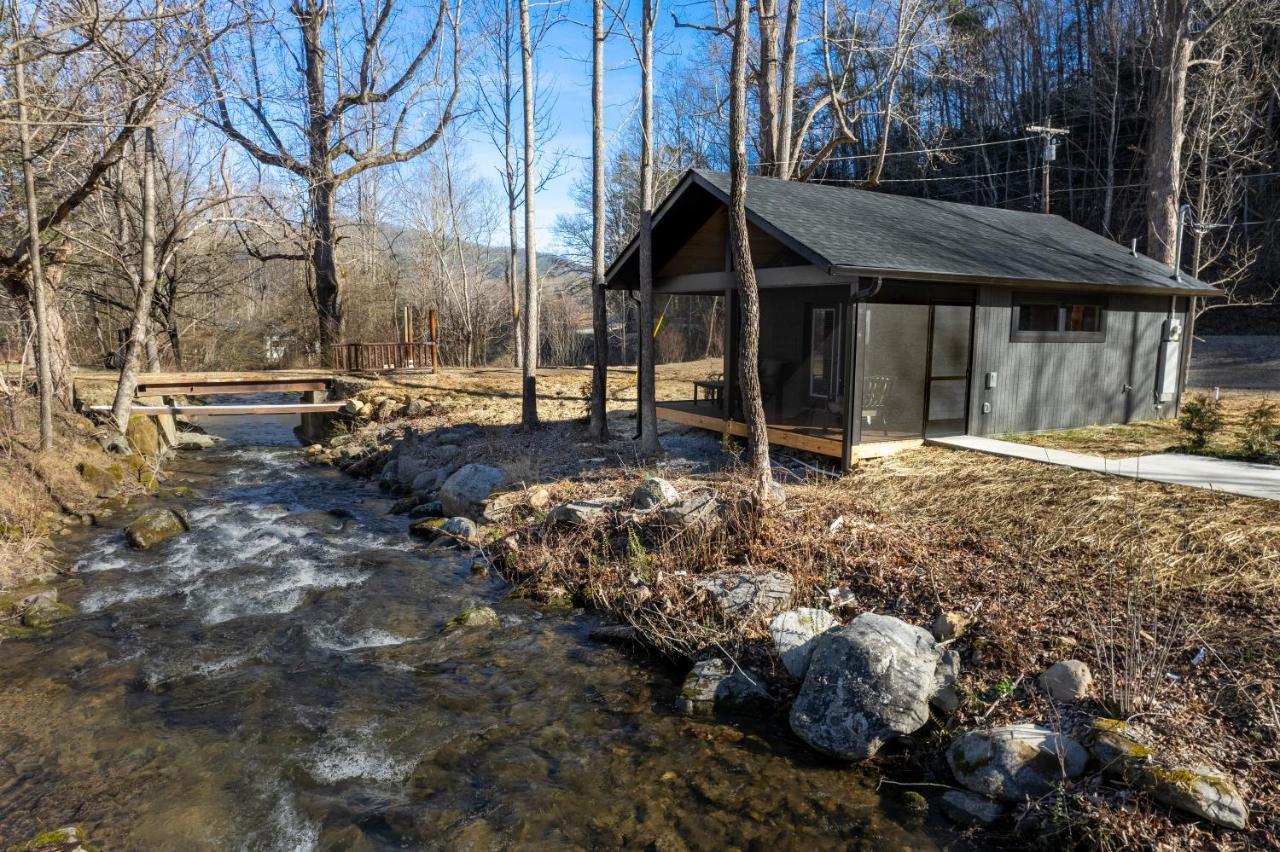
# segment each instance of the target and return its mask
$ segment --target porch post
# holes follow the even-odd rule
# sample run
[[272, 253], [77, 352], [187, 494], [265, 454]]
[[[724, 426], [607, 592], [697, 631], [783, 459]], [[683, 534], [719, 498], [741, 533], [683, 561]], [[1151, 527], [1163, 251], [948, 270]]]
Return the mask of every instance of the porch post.
[[863, 366], [865, 362], [863, 355], [865, 347], [866, 303], [851, 299], [846, 306], [846, 342], [844, 347], [846, 387], [845, 398], [846, 403], [842, 455], [843, 468], [846, 472], [853, 467], [855, 448], [861, 441], [861, 416], [863, 396]]
[[726, 423], [732, 419], [734, 394], [736, 389], [738, 333], [738, 307], [734, 288], [726, 287], [723, 298], [724, 321], [723, 326], [723, 391], [721, 397], [723, 416]]

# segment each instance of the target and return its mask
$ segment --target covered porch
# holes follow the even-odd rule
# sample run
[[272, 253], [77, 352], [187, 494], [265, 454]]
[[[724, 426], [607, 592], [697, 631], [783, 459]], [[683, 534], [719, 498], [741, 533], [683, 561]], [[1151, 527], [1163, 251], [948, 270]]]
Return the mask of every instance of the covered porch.
[[[966, 425], [972, 306], [962, 302], [940, 303], [931, 288], [896, 290], [892, 302], [854, 283], [761, 288], [759, 375], [770, 443], [840, 459], [846, 465], [921, 445], [926, 437], [964, 433]], [[687, 394], [657, 403], [659, 419], [730, 435], [747, 435], [738, 380], [738, 355], [741, 324], [740, 297], [733, 288], [716, 293], [727, 306], [722, 361], [689, 380]], [[711, 297], [711, 293], [685, 294], [685, 298]], [[953, 288], [946, 295], [964, 297]]]

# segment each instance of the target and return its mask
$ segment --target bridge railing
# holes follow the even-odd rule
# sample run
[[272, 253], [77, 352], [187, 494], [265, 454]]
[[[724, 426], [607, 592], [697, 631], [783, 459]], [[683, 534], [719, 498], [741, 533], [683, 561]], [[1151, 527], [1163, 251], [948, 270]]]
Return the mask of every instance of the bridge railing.
[[382, 372], [414, 370], [435, 372], [438, 366], [435, 346], [433, 342], [417, 343], [394, 342], [390, 343], [368, 343], [356, 342], [339, 344], [334, 349], [334, 365], [337, 370], [352, 372]]

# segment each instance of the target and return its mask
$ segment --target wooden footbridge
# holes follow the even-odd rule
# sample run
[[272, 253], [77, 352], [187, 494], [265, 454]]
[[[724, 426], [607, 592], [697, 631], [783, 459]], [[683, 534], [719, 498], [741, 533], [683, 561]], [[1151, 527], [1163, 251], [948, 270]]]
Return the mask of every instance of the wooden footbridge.
[[[323, 370], [282, 370], [253, 372], [150, 373], [140, 375], [135, 396], [142, 404], [135, 403], [130, 410], [133, 414], [156, 415], [265, 415], [324, 413], [338, 411], [345, 402], [329, 400], [336, 378], [336, 372]], [[75, 379], [77, 397], [92, 411], [109, 411], [118, 379], [117, 372], [78, 372]], [[309, 401], [294, 403], [241, 404], [166, 404], [163, 397], [180, 396], [200, 397], [214, 394], [303, 393]]]
[[[335, 369], [306, 369], [241, 372], [202, 372], [146, 373], [139, 376], [130, 413], [148, 415], [261, 415], [329, 413], [338, 411], [346, 402], [331, 399], [338, 376], [344, 374], [433, 373], [438, 371], [438, 357], [434, 343], [398, 342], [394, 343], [346, 343], [334, 348]], [[102, 412], [110, 410], [120, 375], [114, 371], [77, 371], [75, 379], [75, 396], [87, 409]], [[200, 397], [213, 394], [302, 393], [305, 401], [295, 403], [187, 405], [165, 403], [164, 398], [173, 396]], [[430, 313], [430, 329], [434, 341], [436, 328], [435, 311]]]

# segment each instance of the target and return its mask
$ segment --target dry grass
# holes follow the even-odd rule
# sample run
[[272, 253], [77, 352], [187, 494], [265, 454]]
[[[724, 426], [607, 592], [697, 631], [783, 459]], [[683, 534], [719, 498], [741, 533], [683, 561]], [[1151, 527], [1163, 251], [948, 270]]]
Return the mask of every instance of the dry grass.
[[41, 454], [38, 444], [37, 408], [32, 396], [9, 389], [0, 403], [0, 579], [0, 590], [14, 587], [48, 574], [52, 567], [45, 558], [45, 540], [58, 529], [66, 515], [88, 510], [95, 502], [94, 495], [78, 473], [78, 466], [85, 461], [105, 468], [111, 462], [92, 439], [92, 427], [83, 418], [63, 412], [55, 414], [55, 450]]
[[[1122, 457], [1182, 450], [1186, 437], [1174, 419], [1139, 421], [1128, 424], [1086, 427], [1052, 432], [1002, 436], [1007, 439], [1033, 445], [1108, 457]], [[1242, 422], [1246, 413], [1265, 399], [1280, 404], [1280, 391], [1237, 391], [1222, 391], [1221, 398], [1225, 422], [1224, 427], [1200, 453], [1227, 458], [1243, 457], [1241, 447], [1243, 432]], [[1192, 394], [1202, 392], [1193, 389]]]

